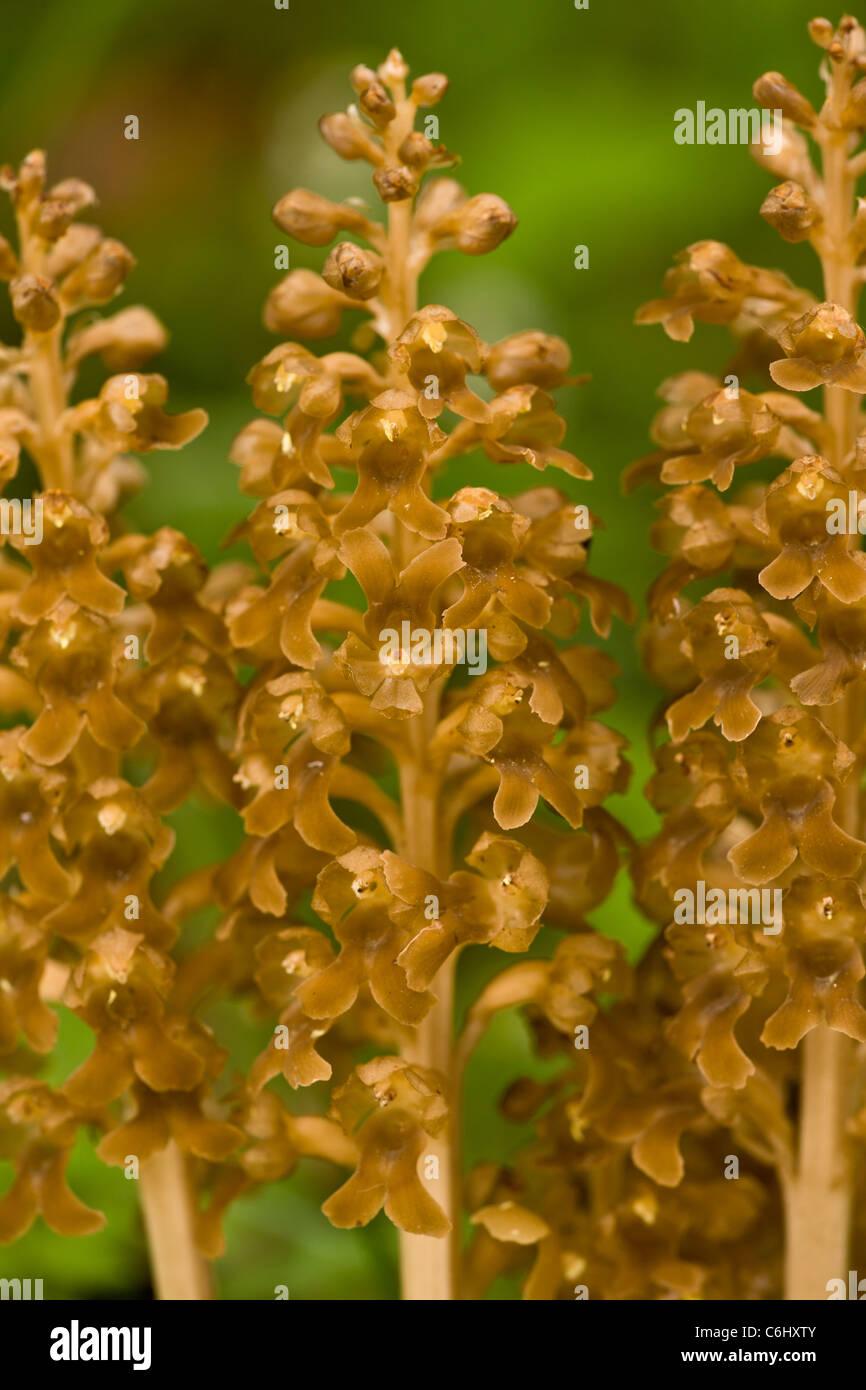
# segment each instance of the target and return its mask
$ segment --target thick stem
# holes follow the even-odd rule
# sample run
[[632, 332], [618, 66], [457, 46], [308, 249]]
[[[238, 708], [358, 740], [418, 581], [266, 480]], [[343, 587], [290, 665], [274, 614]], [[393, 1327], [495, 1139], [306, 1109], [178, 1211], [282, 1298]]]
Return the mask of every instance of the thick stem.
[[174, 1141], [170, 1141], [162, 1150], [140, 1163], [140, 1193], [155, 1291], [159, 1300], [205, 1301], [212, 1297], [208, 1266], [195, 1247], [193, 1222], [194, 1212], [191, 1186], [184, 1156]]
[[[433, 987], [437, 1002], [403, 1047], [403, 1056], [411, 1063], [437, 1070], [445, 1077], [452, 1117], [447, 1128], [427, 1145], [419, 1177], [451, 1221], [451, 1232], [443, 1239], [401, 1233], [401, 1279], [404, 1300], [450, 1300], [458, 1296], [460, 1219], [459, 1178], [459, 1084], [454, 1055], [453, 1028], [455, 958], [453, 954], [438, 972]], [[439, 877], [448, 876], [449, 849], [442, 843], [439, 810], [439, 780], [427, 763], [426, 753], [439, 708], [435, 692], [427, 691], [424, 711], [412, 721], [412, 755], [402, 766], [401, 789], [404, 823], [404, 852], [409, 861]]]
[[[421, 1163], [425, 1170], [429, 1159], [436, 1158], [436, 1164], [429, 1167], [438, 1175], [428, 1179], [423, 1172], [419, 1175], [430, 1193], [447, 1214], [452, 1224], [452, 1231], [442, 1239], [401, 1233], [401, 1278], [404, 1301], [446, 1301], [457, 1297], [459, 1241], [459, 1193], [457, 1123], [429, 1142]], [[440, 970], [435, 982], [437, 1001], [404, 1050], [405, 1059], [420, 1066], [434, 1068], [444, 1074], [451, 1084], [449, 1098], [452, 1108], [458, 1111], [459, 1099], [454, 1093], [453, 1047], [452, 1043], [454, 970], [453, 958]]]
[[853, 1061], [851, 1039], [822, 1025], [810, 1032], [803, 1045], [800, 1109], [800, 1138], [797, 1172], [787, 1186], [785, 1194], [787, 1215], [786, 1250], [786, 1297], [790, 1300], [826, 1300], [828, 1280], [840, 1277], [847, 1282], [850, 1208], [849, 1168], [844, 1129], [850, 1099]]
[[[845, 1131], [851, 1108], [853, 1077], [853, 1040], [822, 1025], [809, 1032], [801, 1049], [801, 1074], [798, 1147], [795, 1172], [784, 1184], [786, 1219], [786, 1299], [826, 1299], [827, 1280], [847, 1277], [851, 1197], [851, 1171]], [[854, 272], [850, 239], [855, 184], [847, 160], [847, 134], [830, 128], [819, 139], [823, 157], [825, 237], [821, 254], [825, 297], [856, 316], [859, 283]], [[835, 386], [825, 390], [825, 416], [833, 435], [833, 467], [842, 470], [853, 447], [857, 429], [858, 395]], [[826, 725], [842, 740], [856, 750], [861, 734], [862, 694], [854, 682], [836, 704], [821, 711]], [[846, 832], [861, 837], [860, 790], [863, 763], [859, 756], [838, 796], [835, 815]], [[833, 112], [845, 102], [841, 75], [837, 69], [829, 92]]]
[[[407, 1062], [438, 1071], [445, 1079], [452, 1117], [447, 1128], [427, 1144], [418, 1175], [452, 1223], [449, 1235], [441, 1239], [401, 1232], [401, 1279], [403, 1300], [449, 1300], [456, 1297], [459, 1243], [459, 1097], [455, 1092], [453, 1028], [454, 957], [439, 970], [433, 985], [436, 1003], [402, 1048]], [[441, 785], [438, 773], [430, 766], [429, 749], [438, 716], [439, 692], [435, 685], [423, 694], [423, 710], [408, 721], [408, 750], [401, 762], [401, 799], [403, 834], [400, 851], [410, 862], [440, 878], [450, 872], [450, 847], [443, 843], [440, 810]], [[411, 199], [389, 205], [385, 282], [382, 293], [389, 344], [395, 340], [417, 309], [416, 277], [410, 269]], [[386, 155], [398, 164], [397, 148], [414, 123], [415, 106], [398, 83], [392, 87], [398, 112], [386, 135]], [[418, 538], [397, 522], [393, 548], [395, 567], [401, 569], [418, 550]], [[407, 385], [393, 365], [389, 382], [397, 388]]]

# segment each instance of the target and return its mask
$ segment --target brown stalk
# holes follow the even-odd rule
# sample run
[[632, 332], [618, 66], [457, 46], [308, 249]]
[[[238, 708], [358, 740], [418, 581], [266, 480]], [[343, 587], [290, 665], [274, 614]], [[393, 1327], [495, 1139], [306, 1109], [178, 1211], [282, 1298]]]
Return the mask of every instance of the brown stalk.
[[[442, 683], [434, 683], [422, 697], [423, 710], [408, 721], [405, 757], [399, 762], [403, 833], [400, 851], [409, 861], [442, 879], [447, 878], [451, 867], [446, 859], [439, 807], [440, 786], [437, 771], [430, 765], [427, 751], [437, 723]], [[443, 1240], [400, 1232], [402, 1297], [406, 1300], [452, 1300], [456, 1295], [460, 1206], [457, 1145], [453, 1122], [429, 1144], [428, 1156], [436, 1157], [439, 1176], [431, 1191], [451, 1223], [451, 1231]], [[413, 203], [408, 199], [389, 205], [385, 281], [381, 295], [387, 318], [387, 344], [391, 345], [418, 308], [417, 279], [409, 266], [409, 236]], [[453, 1093], [453, 1004], [456, 952], [439, 971], [434, 984], [437, 1001], [402, 1049], [406, 1061], [438, 1070], [448, 1081], [452, 1114], [459, 1113], [457, 1097]], [[385, 143], [386, 157], [398, 164], [398, 147], [414, 125], [415, 107], [406, 96], [405, 81], [395, 80], [393, 87], [397, 115], [388, 128]], [[403, 569], [419, 546], [417, 537], [395, 518], [395, 553], [398, 571]], [[392, 360], [389, 366], [389, 385], [396, 388], [408, 384]]]
[[[851, 1112], [854, 1040], [823, 1025], [808, 1033], [801, 1047], [801, 1068], [798, 1147], [794, 1174], [783, 1185], [786, 1215], [785, 1288], [787, 1300], [825, 1299], [828, 1279], [846, 1276], [851, 1208], [851, 1172], [845, 1130]], [[819, 249], [826, 300], [840, 305], [856, 320], [860, 286], [850, 252], [855, 185], [847, 155], [847, 131], [818, 128], [816, 135], [823, 163], [825, 233]], [[841, 467], [854, 448], [859, 397], [837, 386], [824, 388], [825, 417], [832, 433], [835, 467]], [[862, 684], [854, 681], [839, 701], [822, 712], [828, 727], [850, 747], [856, 750], [863, 712]], [[863, 830], [859, 791], [863, 770], [862, 758], [858, 758], [840, 795], [839, 822], [848, 833], [860, 840]], [[846, 97], [842, 68], [834, 68], [828, 95], [830, 107], [837, 115]]]
[[196, 1248], [193, 1223], [194, 1207], [192, 1189], [184, 1156], [173, 1139], [161, 1150], [140, 1164], [140, 1195], [155, 1291], [158, 1300], [201, 1301], [212, 1299], [212, 1292], [208, 1266]]

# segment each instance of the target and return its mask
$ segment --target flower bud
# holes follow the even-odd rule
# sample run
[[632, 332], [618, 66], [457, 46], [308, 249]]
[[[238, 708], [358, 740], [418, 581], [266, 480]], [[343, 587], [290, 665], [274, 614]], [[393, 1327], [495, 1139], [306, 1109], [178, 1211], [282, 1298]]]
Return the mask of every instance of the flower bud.
[[422, 190], [416, 207], [414, 224], [417, 231], [431, 231], [448, 216], [456, 212], [467, 203], [466, 192], [456, 180], [449, 178], [437, 178], [429, 181]]
[[0, 186], [9, 193], [14, 205], [19, 208], [29, 205], [41, 195], [45, 180], [45, 157], [42, 151], [37, 150], [29, 153], [21, 163], [17, 171], [5, 165], [0, 173]]
[[68, 341], [67, 356], [70, 365], [75, 365], [85, 357], [96, 352], [100, 353], [106, 366], [113, 372], [120, 372], [138, 367], [165, 348], [168, 338], [165, 328], [148, 309], [142, 306], [131, 306], [107, 318], [99, 318], [81, 327]]
[[835, 32], [833, 24], [825, 18], [814, 18], [807, 24], [809, 36], [816, 45], [824, 49], [832, 42]]
[[467, 200], [459, 210], [448, 217], [434, 231], [440, 235], [453, 236], [457, 246], [464, 254], [475, 255], [485, 254], [495, 249], [512, 233], [517, 223], [517, 218], [506, 202], [495, 194], [479, 194]]
[[565, 383], [570, 362], [570, 349], [563, 339], [536, 331], [527, 331], [510, 336], [492, 346], [487, 355], [484, 375], [497, 393], [522, 384], [535, 385], [545, 390], [550, 390]]
[[426, 107], [436, 105], [444, 95], [449, 85], [449, 80], [443, 73], [430, 73], [419, 77], [413, 82], [411, 90], [411, 97], [417, 106]]
[[378, 70], [378, 76], [389, 86], [395, 82], [404, 82], [408, 74], [409, 68], [398, 48], [392, 48], [386, 59], [380, 66]]
[[60, 317], [60, 308], [53, 293], [54, 287], [53, 282], [44, 277], [26, 274], [12, 281], [10, 285], [10, 295], [14, 317], [26, 330], [42, 333], [48, 331], [55, 326]]
[[102, 234], [99, 228], [91, 224], [72, 223], [62, 237], [48, 247], [44, 265], [45, 273], [55, 280], [59, 280], [75, 267], [79, 265], [98, 247], [102, 240]]
[[384, 267], [381, 259], [373, 253], [365, 250], [351, 242], [342, 242], [333, 248], [322, 269], [322, 277], [330, 287], [358, 300], [367, 300], [377, 293]]
[[769, 143], [764, 143], [762, 130], [760, 139], [751, 145], [751, 152], [756, 161], [764, 168], [775, 176], [793, 180], [804, 185], [808, 183], [811, 175], [812, 165], [806, 139], [791, 123], [783, 123], [781, 135], [781, 149], [774, 151]]
[[398, 150], [398, 156], [403, 164], [413, 169], [425, 169], [429, 163], [433, 153], [433, 146], [429, 139], [420, 132], [413, 130], [403, 140]]
[[760, 214], [787, 242], [796, 243], [807, 239], [815, 227], [821, 223], [822, 215], [818, 207], [801, 186], [793, 181], [786, 181], [770, 191], [760, 209]]
[[783, 116], [801, 126], [811, 128], [817, 117], [816, 112], [806, 97], [779, 72], [768, 72], [758, 79], [753, 86], [753, 94], [761, 106], [768, 110], [781, 110]]
[[299, 269], [289, 273], [272, 290], [265, 305], [264, 322], [269, 331], [293, 338], [316, 339], [333, 336], [339, 329], [343, 310], [346, 306], [344, 296], [325, 283], [321, 277], [309, 269]]
[[366, 86], [361, 94], [359, 103], [362, 111], [379, 130], [384, 129], [393, 119], [396, 113], [396, 108], [382, 83], [377, 80]]
[[418, 175], [405, 164], [391, 167], [377, 169], [373, 176], [373, 181], [379, 195], [384, 203], [393, 203], [412, 198], [418, 192]]
[[344, 111], [324, 116], [319, 123], [319, 129], [322, 136], [341, 157], [347, 160], [365, 159], [376, 166], [383, 162], [383, 154], [379, 145]]
[[375, 71], [369, 67], [363, 64], [359, 64], [354, 68], [350, 74], [350, 82], [355, 91], [360, 94], [369, 86], [377, 81], [377, 75]]
[[289, 235], [307, 245], [320, 246], [328, 244], [343, 229], [357, 231], [363, 234], [370, 224], [365, 216], [345, 204], [337, 204], [304, 189], [294, 189], [282, 197], [273, 208], [272, 217], [276, 224]]
[[86, 207], [95, 203], [96, 199], [93, 189], [87, 184], [80, 180], [72, 178], [64, 181], [53, 187], [39, 205], [35, 221], [35, 227], [39, 235], [50, 241], [56, 241], [65, 233], [75, 216]]
[[123, 244], [113, 239], [104, 239], [97, 247], [81, 264], [66, 277], [61, 286], [61, 296], [67, 309], [75, 309], [87, 305], [103, 304], [111, 300], [117, 293], [136, 263], [135, 258]]

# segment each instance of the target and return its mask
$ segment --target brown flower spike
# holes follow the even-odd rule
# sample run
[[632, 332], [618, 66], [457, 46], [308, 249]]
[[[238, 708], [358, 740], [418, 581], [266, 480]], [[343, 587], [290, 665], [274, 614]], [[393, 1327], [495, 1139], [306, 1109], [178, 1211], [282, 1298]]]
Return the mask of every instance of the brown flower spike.
[[[337, 1226], [366, 1225], [381, 1209], [402, 1230], [403, 1297], [447, 1299], [478, 1288], [461, 1241], [461, 1210], [470, 1197], [458, 1166], [462, 1073], [476, 1039], [498, 1008], [544, 1001], [564, 1032], [597, 1012], [585, 996], [622, 979], [617, 947], [599, 940], [583, 917], [610, 889], [624, 836], [600, 805], [628, 780], [621, 739], [593, 716], [610, 703], [608, 658], [572, 642], [583, 610], [599, 634], [631, 610], [622, 592], [586, 572], [592, 523], [558, 486], [556, 476], [587, 479], [590, 469], [564, 446], [566, 427], [551, 393], [574, 382], [565, 342], [532, 330], [490, 345], [446, 306], [418, 304], [418, 278], [432, 256], [451, 247], [475, 257], [493, 250], [515, 230], [515, 214], [494, 194], [467, 195], [449, 176], [427, 177], [455, 160], [414, 127], [419, 112], [442, 98], [448, 81], [436, 73], [408, 82], [405, 61], [393, 50], [379, 69], [354, 69], [355, 105], [320, 122], [321, 134], [341, 157], [367, 161], [387, 220], [299, 189], [282, 196], [272, 214], [283, 231], [311, 246], [328, 248], [321, 276], [295, 269], [270, 293], [265, 326], [285, 337], [248, 375], [259, 417], [241, 431], [231, 453], [257, 509], [237, 534], [249, 537], [264, 578], [239, 585], [226, 604], [236, 659], [255, 668], [243, 701], [237, 749], [247, 843], [215, 880], [237, 956], [224, 984], [254, 994], [276, 1025], [248, 1083], [256, 1094], [280, 1075], [293, 1087], [330, 1087], [332, 1116], [352, 1150], [351, 1174], [323, 1206]], [[569, 932], [553, 963], [526, 965], [537, 987], [514, 993], [509, 986], [455, 1038], [454, 981], [462, 953], [488, 947], [519, 957], [533, 944], [550, 903], [559, 932]], [[513, 497], [465, 482], [450, 498], [436, 480], [445, 464], [480, 450], [497, 463], [544, 471], [543, 483]], [[568, 1275], [551, 1237], [545, 1249], [547, 1296], [565, 1296]], [[350, 351], [326, 349], [318, 358], [294, 339], [331, 338], [350, 314]], [[363, 595], [360, 613], [341, 599], [348, 578]], [[491, 1241], [509, 1242], [508, 1223], [490, 1219]], [[303, 925], [307, 894], [318, 926]], [[359, 1043], [379, 1054], [362, 1061]]]
[[[753, 364], [743, 384], [731, 365], [724, 389], [693, 372], [664, 385], [665, 407], [653, 432], [660, 451], [633, 468], [631, 478], [668, 484], [654, 538], [669, 562], [654, 587], [646, 651], [673, 698], [666, 711], [669, 740], [659, 742], [649, 796], [662, 818], [660, 832], [635, 858], [637, 897], [666, 931], [663, 958], [649, 956], [638, 970], [639, 992], [650, 969], [672, 975], [666, 1038], [700, 1079], [695, 1114], [728, 1133], [720, 1148], [764, 1163], [764, 1205], [781, 1209], [760, 1241], [763, 1297], [826, 1299], [829, 1282], [862, 1260], [862, 1108], [864, 1014], [866, 919], [862, 891], [866, 833], [863, 817], [866, 573], [859, 522], [865, 441], [866, 337], [856, 318], [864, 276], [862, 218], [856, 184], [866, 170], [864, 88], [866, 33], [848, 16], [837, 26], [815, 19], [809, 35], [822, 51], [826, 98], [817, 111], [782, 75], [768, 72], [754, 87], [759, 104], [783, 114], [781, 150], [756, 146], [757, 160], [786, 180], [768, 194], [760, 213], [787, 241], [809, 243], [822, 263], [823, 301], [816, 303], [779, 274], [743, 265], [729, 249], [708, 241], [687, 249], [665, 281], [666, 297], [639, 311], [638, 322], [661, 322], [673, 338], [690, 338], [694, 322], [724, 323], [761, 350], [734, 359]], [[696, 1153], [676, 1177], [682, 1191], [704, 1171]], [[716, 903], [702, 917], [683, 915], [680, 905], [701, 896]], [[817, 154], [816, 167], [798, 127], [808, 132]]]

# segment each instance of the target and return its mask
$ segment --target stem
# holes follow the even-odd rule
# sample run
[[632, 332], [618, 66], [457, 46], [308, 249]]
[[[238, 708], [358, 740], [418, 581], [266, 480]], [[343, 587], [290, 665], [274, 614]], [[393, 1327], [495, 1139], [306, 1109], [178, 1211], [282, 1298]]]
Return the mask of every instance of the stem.
[[803, 1045], [798, 1171], [785, 1188], [787, 1223], [786, 1260], [786, 1299], [819, 1301], [827, 1298], [827, 1282], [833, 1278], [846, 1279], [848, 1267], [848, 1231], [850, 1215], [850, 1184], [844, 1132], [851, 1086], [852, 1052], [851, 1039], [822, 1025], [808, 1033]]
[[172, 1139], [162, 1150], [141, 1162], [140, 1175], [140, 1193], [155, 1291], [159, 1300], [205, 1301], [212, 1297], [208, 1267], [196, 1249], [193, 1230], [194, 1212], [190, 1182], [184, 1155]]
[[[435, 978], [436, 1003], [402, 1048], [406, 1061], [439, 1071], [446, 1079], [451, 1119], [443, 1132], [429, 1142], [424, 1158], [436, 1157], [438, 1176], [430, 1180], [419, 1174], [451, 1222], [451, 1233], [441, 1240], [401, 1232], [401, 1275], [404, 1300], [448, 1301], [457, 1296], [459, 1268], [459, 1124], [460, 1102], [458, 1073], [455, 1063], [453, 1033], [455, 952], [442, 967]], [[411, 721], [412, 753], [401, 765], [401, 794], [404, 822], [403, 854], [414, 864], [440, 877], [447, 875], [448, 848], [442, 841], [438, 810], [439, 778], [426, 764], [426, 752], [438, 710], [438, 697], [432, 689], [425, 694], [425, 710]]]
[[[455, 962], [453, 955], [438, 972], [434, 984], [436, 1004], [403, 1046], [402, 1054], [409, 1063], [438, 1071], [445, 1079], [450, 1111], [449, 1125], [427, 1144], [419, 1177], [451, 1221], [451, 1231], [443, 1240], [401, 1232], [401, 1278], [403, 1300], [450, 1300], [456, 1297], [459, 1253], [459, 1105], [454, 1068], [453, 1023]], [[438, 717], [440, 690], [437, 682], [422, 695], [423, 711], [407, 720], [408, 747], [399, 764], [403, 829], [399, 850], [412, 864], [442, 878], [450, 872], [450, 847], [443, 840], [440, 812], [441, 780], [438, 771], [430, 766], [429, 750]], [[410, 268], [410, 239], [413, 207], [411, 199], [389, 204], [385, 280], [381, 296], [386, 311], [388, 344], [393, 343], [417, 309], [417, 277]], [[385, 137], [388, 162], [399, 163], [397, 149], [414, 124], [415, 107], [401, 82], [391, 85], [397, 111]], [[395, 526], [393, 550], [395, 569], [400, 570], [418, 549], [418, 538], [399, 522]], [[423, 1175], [424, 1159], [437, 1158], [438, 1177], [428, 1179]], [[406, 388], [405, 380], [393, 365], [389, 373], [389, 385]]]
[[[795, 1172], [783, 1185], [786, 1216], [786, 1299], [824, 1300], [829, 1278], [846, 1278], [851, 1210], [851, 1174], [845, 1127], [851, 1110], [853, 1079], [853, 1041], [821, 1024], [808, 1034], [802, 1046], [798, 1152]], [[823, 157], [825, 239], [821, 255], [825, 297], [856, 316], [859, 285], [850, 248], [855, 177], [847, 158], [848, 134], [830, 125], [817, 136]], [[845, 466], [856, 438], [859, 396], [835, 386], [825, 389], [825, 417], [833, 433], [834, 457], [829, 461], [840, 472]], [[821, 711], [826, 725], [856, 752], [862, 720], [862, 694], [853, 681], [837, 704]], [[861, 838], [860, 793], [862, 760], [859, 755], [836, 802], [837, 819], [848, 833]], [[828, 105], [831, 120], [844, 104], [846, 78], [838, 66], [831, 77]]]

